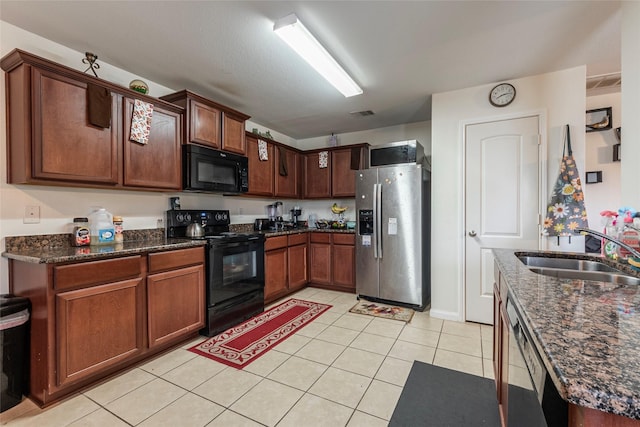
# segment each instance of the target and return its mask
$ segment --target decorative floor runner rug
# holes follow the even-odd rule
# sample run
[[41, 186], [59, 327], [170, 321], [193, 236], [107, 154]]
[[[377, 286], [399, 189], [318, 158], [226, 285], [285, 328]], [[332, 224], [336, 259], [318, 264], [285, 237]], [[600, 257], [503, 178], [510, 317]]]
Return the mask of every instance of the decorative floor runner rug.
[[333, 306], [296, 299], [290, 299], [254, 317], [239, 325], [229, 329], [190, 348], [190, 351], [236, 368], [241, 369], [264, 354], [269, 350], [309, 323]]
[[362, 314], [402, 321], [409, 323], [414, 314], [414, 310], [407, 308], [370, 302], [362, 300], [349, 310], [352, 313]]

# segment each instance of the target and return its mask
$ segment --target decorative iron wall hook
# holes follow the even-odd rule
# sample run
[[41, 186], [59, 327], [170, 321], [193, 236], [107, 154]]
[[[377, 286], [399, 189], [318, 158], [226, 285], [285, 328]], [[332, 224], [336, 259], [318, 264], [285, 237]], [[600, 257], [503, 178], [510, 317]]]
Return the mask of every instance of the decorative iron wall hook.
[[95, 70], [99, 69], [100, 65], [96, 62], [98, 58], [98, 56], [93, 53], [89, 52], [85, 52], [85, 58], [82, 59], [82, 63], [89, 64], [89, 67], [83, 72], [87, 73], [90, 69], [97, 78], [98, 76]]

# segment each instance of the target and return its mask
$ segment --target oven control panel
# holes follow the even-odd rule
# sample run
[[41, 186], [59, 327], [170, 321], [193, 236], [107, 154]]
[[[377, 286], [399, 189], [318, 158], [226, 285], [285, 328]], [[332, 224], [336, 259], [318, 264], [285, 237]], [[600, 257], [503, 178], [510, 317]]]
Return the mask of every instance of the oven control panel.
[[166, 213], [166, 227], [179, 227], [186, 226], [194, 222], [199, 223], [204, 226], [228, 226], [230, 222], [229, 210], [168, 210]]

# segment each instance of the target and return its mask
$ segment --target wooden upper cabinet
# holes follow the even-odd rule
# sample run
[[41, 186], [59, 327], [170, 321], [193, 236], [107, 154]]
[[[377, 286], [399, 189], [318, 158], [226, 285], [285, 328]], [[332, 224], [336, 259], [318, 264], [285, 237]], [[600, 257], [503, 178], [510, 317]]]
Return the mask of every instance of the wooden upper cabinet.
[[319, 157], [321, 152], [314, 152], [310, 153], [305, 153], [304, 158], [305, 167], [304, 198], [327, 198], [331, 197], [331, 156], [327, 155], [327, 167], [320, 168], [319, 163]]
[[[160, 191], [180, 189], [180, 146], [182, 142], [182, 108], [139, 93], [20, 50], [16, 49], [1, 59], [1, 65], [6, 74], [8, 182], [16, 183], [126, 189], [130, 188]], [[128, 140], [131, 121], [132, 106], [135, 98], [154, 105], [149, 145], [132, 147]], [[111, 97], [106, 101], [110, 109], [110, 123], [104, 128], [90, 124], [88, 112], [88, 88], [90, 84], [104, 88]]]
[[332, 170], [331, 175], [332, 185], [331, 185], [333, 197], [355, 197], [355, 171], [351, 169], [352, 151], [351, 147], [344, 149], [339, 149], [331, 151], [331, 162]]
[[223, 135], [222, 144], [222, 150], [231, 152], [242, 155], [246, 155], [245, 126], [246, 116], [225, 111], [223, 112], [222, 131]]
[[[300, 155], [293, 150], [283, 147], [276, 147], [275, 152], [275, 197], [287, 197], [296, 198], [300, 196], [299, 185]], [[282, 150], [282, 161], [286, 163], [287, 175], [285, 176], [280, 174], [280, 150]]]
[[259, 160], [258, 139], [247, 135], [247, 151], [249, 174], [249, 190], [247, 194], [252, 195], [273, 196], [274, 192], [274, 144], [267, 142], [267, 160]]
[[222, 105], [188, 90], [183, 90], [178, 92], [162, 96], [161, 99], [171, 102], [186, 109], [185, 124], [185, 143], [194, 143], [242, 155], [248, 154], [245, 139], [245, 123], [249, 116], [233, 109]]
[[188, 140], [190, 142], [196, 143], [218, 149], [221, 147], [221, 111], [218, 109], [195, 100], [189, 100], [188, 106], [189, 124], [187, 128]]
[[181, 150], [182, 116], [155, 104], [153, 111], [148, 144], [141, 144], [130, 140], [131, 117], [133, 112], [134, 100], [130, 98], [125, 98], [124, 117], [124, 132], [125, 136], [124, 149], [124, 185], [129, 186], [162, 189], [177, 190], [181, 188]]
[[10, 183], [27, 183], [42, 180], [46, 180], [113, 185], [118, 183], [118, 96], [112, 96], [112, 122], [109, 128], [96, 127], [89, 124], [87, 110], [87, 82], [73, 79], [23, 64], [12, 72], [6, 74], [9, 170], [8, 179]]

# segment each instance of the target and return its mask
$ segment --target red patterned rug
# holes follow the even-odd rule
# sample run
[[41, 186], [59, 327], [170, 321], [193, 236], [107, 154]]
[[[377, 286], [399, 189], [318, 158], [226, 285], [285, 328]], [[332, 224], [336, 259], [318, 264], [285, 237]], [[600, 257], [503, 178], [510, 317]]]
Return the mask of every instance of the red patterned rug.
[[241, 324], [190, 348], [190, 351], [236, 368], [241, 369], [264, 354], [269, 350], [309, 323], [332, 306], [318, 303], [295, 299], [290, 299], [252, 318]]

